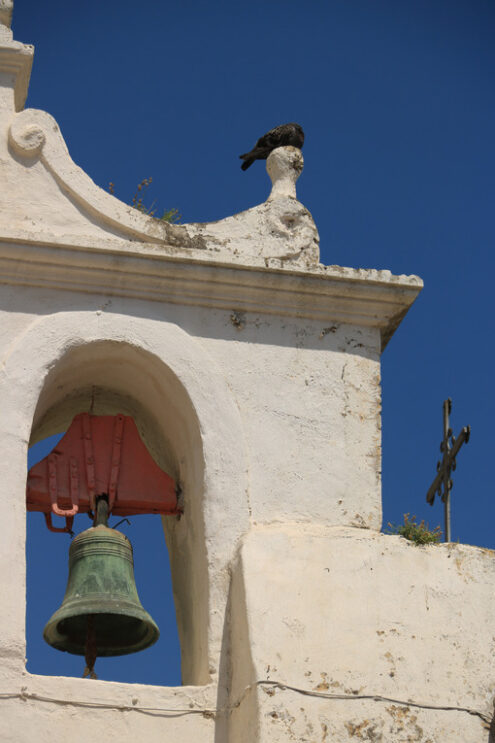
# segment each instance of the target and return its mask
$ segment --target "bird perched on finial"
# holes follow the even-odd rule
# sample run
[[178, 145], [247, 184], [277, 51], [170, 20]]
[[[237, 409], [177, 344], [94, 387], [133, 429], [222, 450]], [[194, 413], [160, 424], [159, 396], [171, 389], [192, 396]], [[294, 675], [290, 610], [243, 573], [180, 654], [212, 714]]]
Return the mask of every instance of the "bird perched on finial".
[[260, 138], [257, 142], [255, 146], [251, 151], [239, 156], [244, 161], [241, 166], [242, 170], [246, 170], [257, 159], [266, 159], [271, 152], [278, 147], [289, 146], [293, 146], [301, 149], [304, 142], [304, 133], [302, 127], [296, 123], [288, 123], [274, 128]]

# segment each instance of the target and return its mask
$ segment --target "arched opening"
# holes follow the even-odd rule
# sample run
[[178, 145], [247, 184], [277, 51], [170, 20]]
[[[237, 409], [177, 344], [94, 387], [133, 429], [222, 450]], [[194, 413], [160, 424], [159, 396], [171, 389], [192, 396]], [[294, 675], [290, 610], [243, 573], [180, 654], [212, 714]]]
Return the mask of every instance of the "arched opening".
[[[162, 617], [161, 638], [158, 644], [133, 656], [105, 659], [98, 663], [98, 678], [146, 683], [180, 683], [173, 671], [174, 642], [166, 643], [174, 629], [170, 627], [170, 602], [165, 598], [172, 593], [166, 577], [170, 574], [167, 562], [167, 545], [170, 556], [173, 596], [182, 653], [182, 679], [185, 684], [205, 683], [207, 679], [208, 584], [204, 554], [203, 519], [201, 500], [203, 496], [203, 464], [202, 445], [195, 413], [187, 393], [167, 366], [151, 353], [124, 342], [98, 341], [70, 348], [48, 373], [35, 411], [30, 442], [31, 446], [67, 428], [76, 414], [86, 412], [96, 415], [129, 415], [134, 419], [141, 437], [157, 464], [180, 483], [186, 502], [186, 512], [180, 522], [172, 517], [140, 516], [131, 518], [131, 525], [121, 524], [120, 528], [133, 543], [137, 587], [143, 605], [157, 621]], [[65, 588], [69, 539], [64, 535], [52, 534], [45, 529], [42, 514], [30, 514], [29, 521], [38, 516], [40, 527], [28, 525], [28, 601], [33, 602], [32, 591], [39, 592], [41, 581], [50, 583], [50, 592], [58, 595], [48, 614], [58, 608]], [[37, 673], [80, 675], [81, 659], [48, 648], [48, 652], [57, 654], [56, 666], [71, 670], [42, 670], [43, 664], [30, 660], [33, 624], [28, 606], [28, 670]], [[53, 549], [52, 568], [42, 567], [37, 555], [41, 539]], [[87, 516], [81, 515], [75, 519], [77, 532], [90, 527]], [[33, 621], [39, 625], [46, 621], [44, 616]]]
[[[165, 528], [170, 557], [174, 599], [181, 650], [182, 677], [183, 685], [228, 684], [225, 668], [229, 667], [227, 607], [231, 573], [243, 535], [249, 527], [248, 476], [248, 454], [240, 412], [221, 366], [203, 343], [159, 313], [159, 317], [140, 316], [74, 310], [36, 317], [3, 356], [0, 378], [0, 402], [4, 450], [2, 487], [6, 497], [0, 500], [0, 521], [5, 525], [1, 556], [4, 584], [2, 637], [1, 644], [20, 682], [25, 678], [25, 558], [27, 447], [65, 429], [77, 412], [93, 410], [94, 414], [128, 414], [136, 421], [141, 437], [158, 464], [182, 484], [185, 512], [182, 520], [170, 519]], [[34, 674], [32, 682], [57, 691], [59, 684], [55, 676], [39, 682]], [[78, 692], [92, 688], [84, 679]]]

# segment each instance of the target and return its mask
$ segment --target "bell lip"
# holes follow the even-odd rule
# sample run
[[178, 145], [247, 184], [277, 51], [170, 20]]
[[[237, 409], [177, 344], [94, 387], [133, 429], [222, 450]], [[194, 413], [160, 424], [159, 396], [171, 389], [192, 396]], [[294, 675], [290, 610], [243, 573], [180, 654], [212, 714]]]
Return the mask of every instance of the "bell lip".
[[[130, 654], [144, 650], [156, 643], [160, 636], [160, 631], [157, 625], [150, 615], [144, 609], [140, 612], [136, 611], [135, 605], [127, 605], [122, 601], [122, 612], [113, 612], [103, 608], [99, 609], [95, 607], [91, 614], [103, 614], [112, 615], [116, 617], [125, 616], [134, 618], [146, 624], [147, 632], [141, 640], [133, 645], [110, 649], [102, 652], [98, 648], [98, 657], [110, 657]], [[68, 636], [58, 632], [58, 625], [64, 618], [89, 615], [87, 611], [80, 611], [74, 610], [70, 613], [65, 611], [66, 606], [63, 613], [59, 610], [53, 614], [44, 627], [43, 636], [45, 642], [55, 649], [77, 655], [85, 655], [86, 650], [85, 645], [69, 641]], [[62, 614], [68, 613], [67, 617]]]

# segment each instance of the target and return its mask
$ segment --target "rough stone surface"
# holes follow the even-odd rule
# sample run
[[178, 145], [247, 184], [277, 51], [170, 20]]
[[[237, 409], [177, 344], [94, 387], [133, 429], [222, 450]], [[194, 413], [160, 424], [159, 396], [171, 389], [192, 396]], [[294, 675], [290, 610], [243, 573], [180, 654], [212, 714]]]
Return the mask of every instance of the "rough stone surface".
[[[488, 730], [493, 713], [495, 682], [492, 671], [494, 646], [493, 632], [495, 608], [491, 599], [495, 577], [495, 552], [457, 544], [417, 546], [401, 538], [361, 530], [289, 524], [252, 529], [243, 542], [239, 567], [245, 590], [251, 651], [252, 683], [263, 678], [266, 683], [251, 688], [260, 721], [260, 741], [422, 741], [460, 743], [491, 740]], [[278, 565], [276, 573], [267, 570], [266, 565]], [[234, 684], [233, 695], [242, 693]]]
[[[475, 743], [489, 740], [492, 703], [494, 555], [490, 551], [457, 545], [417, 548], [399, 538], [381, 535], [380, 353], [421, 289], [420, 278], [318, 264], [318, 236], [312, 217], [296, 197], [296, 180], [302, 169], [302, 154], [295, 148], [278, 148], [266, 161], [273, 187], [266, 203], [211, 224], [168, 225], [141, 214], [100, 189], [72, 162], [55, 120], [43, 111], [23, 110], [33, 48], [11, 40], [11, 2], [0, 0], [0, 363], [0, 588], [0, 741], [80, 742], [90, 739], [238, 743], [278, 741], [405, 741]], [[180, 521], [164, 518], [182, 653], [183, 688], [166, 688], [31, 675], [25, 670], [25, 515], [27, 445], [66, 428], [76, 413], [91, 409], [95, 414], [132, 414], [152, 455], [182, 486], [186, 513]]]

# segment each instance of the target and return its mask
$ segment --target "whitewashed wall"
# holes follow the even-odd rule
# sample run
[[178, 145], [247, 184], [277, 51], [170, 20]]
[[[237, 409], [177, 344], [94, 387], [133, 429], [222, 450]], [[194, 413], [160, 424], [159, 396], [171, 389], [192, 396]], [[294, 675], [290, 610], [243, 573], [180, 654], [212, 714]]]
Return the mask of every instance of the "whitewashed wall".
[[[213, 224], [167, 225], [139, 213], [99, 189], [71, 160], [55, 120], [42, 111], [23, 111], [33, 49], [12, 40], [9, 2], [0, 3], [0, 149], [0, 584], [0, 739], [5, 741], [170, 740], [234, 743], [258, 741], [444, 741], [463, 743], [489, 741], [492, 699], [494, 553], [460, 545], [416, 548], [400, 538], [381, 535], [380, 353], [422, 287], [420, 279], [318, 264], [318, 233], [309, 212], [296, 199], [295, 186], [303, 158], [293, 147], [276, 150], [266, 163], [274, 188], [266, 203]], [[185, 516], [166, 523], [182, 652], [184, 687], [171, 688], [36, 676], [25, 671], [25, 490], [27, 445], [67, 426], [75, 414], [91, 407], [95, 413], [132, 414], [153, 456], [184, 488]]]

